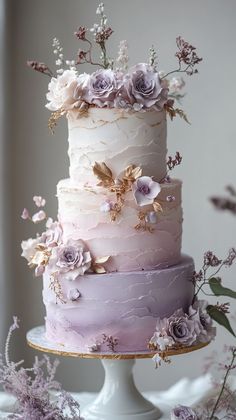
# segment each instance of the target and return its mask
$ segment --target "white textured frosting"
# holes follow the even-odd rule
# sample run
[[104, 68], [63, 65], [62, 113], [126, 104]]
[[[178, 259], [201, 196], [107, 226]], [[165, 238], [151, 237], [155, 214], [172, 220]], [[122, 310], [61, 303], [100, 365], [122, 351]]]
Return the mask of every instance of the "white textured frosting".
[[[163, 213], [158, 214], [158, 221], [154, 226], [154, 232], [138, 231], [133, 227], [138, 223], [138, 212], [141, 208], [136, 205], [132, 192], [128, 192], [125, 198], [125, 204], [120, 215], [115, 222], [111, 222], [109, 213], [100, 212], [100, 206], [105, 200], [114, 198], [113, 194], [100, 187], [94, 187], [89, 189], [75, 187], [69, 179], [60, 181], [57, 189], [59, 208], [59, 219], [63, 227], [64, 239], [82, 239], [87, 245], [93, 257], [112, 256], [106, 265], [107, 271], [125, 271], [146, 270], [170, 266], [179, 262], [181, 249], [182, 225], [181, 190], [181, 181], [173, 180], [169, 183], [163, 183], [158, 199], [163, 208]], [[174, 196], [175, 200], [171, 202], [167, 201], [167, 196]], [[149, 206], [145, 206], [141, 209], [149, 210]]]
[[112, 171], [115, 177], [119, 177], [126, 167], [131, 164], [142, 167], [143, 171], [143, 175], [152, 176], [159, 182], [165, 175], [166, 171], [166, 155], [167, 151], [166, 138], [166, 116], [165, 111], [131, 112], [126, 112], [120, 109], [105, 109], [94, 107], [90, 107], [87, 115], [83, 116], [76, 111], [69, 111], [68, 116], [69, 138], [70, 178], [75, 185], [80, 185], [87, 182], [93, 185], [97, 183], [97, 179], [94, 177], [92, 168], [95, 162], [105, 162]]

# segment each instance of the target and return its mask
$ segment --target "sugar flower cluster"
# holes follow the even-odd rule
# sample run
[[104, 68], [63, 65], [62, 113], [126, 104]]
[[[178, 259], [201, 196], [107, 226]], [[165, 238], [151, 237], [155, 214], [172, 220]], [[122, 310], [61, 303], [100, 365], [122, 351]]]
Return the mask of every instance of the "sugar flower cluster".
[[[70, 239], [65, 240], [63, 236], [63, 230], [59, 221], [53, 221], [52, 218], [47, 218], [45, 211], [44, 216], [41, 221], [46, 220], [46, 229], [41, 234], [37, 234], [35, 238], [31, 238], [21, 242], [22, 252], [22, 256], [28, 261], [28, 265], [34, 269], [36, 277], [41, 276], [47, 269], [55, 281], [63, 275], [63, 279], [73, 281], [79, 276], [83, 275], [87, 272], [105, 272], [104, 268], [101, 264], [105, 263], [109, 257], [104, 257], [93, 260], [90, 252], [85, 243], [80, 239], [76, 240]], [[78, 290], [71, 289], [68, 299], [74, 302], [79, 297]], [[32, 199], [37, 206], [45, 205], [45, 200], [41, 197], [37, 196]], [[27, 219], [34, 221], [34, 215], [31, 219], [28, 209], [24, 209], [21, 217], [25, 220]]]
[[[187, 314], [181, 309], [174, 312], [170, 317], [162, 319], [158, 318], [156, 326], [156, 330], [150, 340], [149, 343], [150, 348], [158, 350], [159, 352], [163, 352], [168, 349], [174, 346], [184, 346], [182, 347], [191, 346], [200, 343], [207, 343], [214, 339], [216, 333], [216, 329], [212, 324], [212, 319], [207, 311], [208, 303], [204, 300], [197, 300], [197, 298], [189, 308]], [[158, 364], [161, 362], [162, 358], [158, 353], [153, 360]]]
[[[114, 31], [108, 24], [108, 20], [103, 2], [97, 6], [96, 14], [99, 20], [90, 27], [80, 26], [74, 35], [85, 47], [78, 50], [77, 55], [72, 59], [65, 59], [63, 47], [57, 38], [53, 39], [53, 51], [55, 55], [56, 75], [46, 64], [35, 61], [27, 61], [28, 66], [37, 71], [51, 78], [48, 88], [46, 107], [51, 111], [58, 113], [56, 118], [74, 108], [80, 111], [86, 111], [90, 106], [119, 108], [128, 111], [145, 111], [152, 110], [161, 111], [164, 107], [172, 118], [177, 114], [186, 119], [185, 115], [182, 110], [173, 107], [175, 100], [179, 100], [184, 96], [181, 92], [185, 84], [184, 79], [176, 77], [178, 73], [192, 75], [198, 72], [196, 66], [203, 60], [196, 54], [196, 48], [180, 37], [176, 38], [177, 51], [175, 55], [178, 64], [175, 69], [165, 73], [159, 69], [158, 56], [153, 45], [149, 50], [149, 58], [146, 62], [142, 62], [130, 67], [128, 63], [129, 61], [128, 43], [124, 40], [119, 43], [118, 54], [116, 59], [109, 57], [107, 51], [107, 43]], [[85, 63], [96, 66], [96, 70], [90, 74], [78, 71], [79, 66]], [[93, 49], [96, 45], [100, 51], [100, 61], [93, 61]], [[172, 79], [167, 78], [170, 74]]]
[[152, 67], [145, 63], [140, 63], [133, 67], [126, 73], [109, 69], [100, 69], [90, 74], [83, 73], [78, 75], [76, 71], [72, 70], [67, 70], [57, 78], [53, 77], [49, 84], [49, 91], [47, 95], [48, 102], [46, 106], [49, 110], [54, 111], [62, 110], [67, 111], [73, 108], [77, 108], [84, 104], [96, 106], [100, 107], [119, 108], [138, 111], [151, 109], [159, 111], [162, 110], [168, 99], [168, 89], [161, 79], [158, 73], [154, 71]]

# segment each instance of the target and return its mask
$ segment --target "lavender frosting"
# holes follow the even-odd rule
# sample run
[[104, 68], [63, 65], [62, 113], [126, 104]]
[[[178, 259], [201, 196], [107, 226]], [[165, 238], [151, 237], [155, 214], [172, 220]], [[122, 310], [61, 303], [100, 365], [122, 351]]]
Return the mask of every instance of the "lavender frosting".
[[[44, 284], [43, 297], [46, 308], [46, 330], [47, 338], [55, 342], [69, 345], [79, 351], [88, 351], [88, 348], [96, 344], [103, 351], [109, 351], [106, 344], [102, 344], [103, 333], [117, 339], [116, 351], [147, 351], [147, 345], [155, 329], [157, 319], [171, 316], [174, 311], [181, 308], [186, 311], [193, 301], [194, 287], [191, 280], [194, 268], [193, 259], [187, 256], [183, 256], [181, 261], [178, 265], [159, 270], [103, 274], [86, 274], [73, 281], [63, 280], [63, 275], [60, 279], [64, 296], [67, 302], [65, 304], [58, 302], [56, 305], [56, 298], [53, 292], [49, 288], [50, 278], [47, 269], [44, 275]], [[66, 299], [70, 295], [70, 289], [75, 289], [79, 291], [80, 297], [75, 301]]]

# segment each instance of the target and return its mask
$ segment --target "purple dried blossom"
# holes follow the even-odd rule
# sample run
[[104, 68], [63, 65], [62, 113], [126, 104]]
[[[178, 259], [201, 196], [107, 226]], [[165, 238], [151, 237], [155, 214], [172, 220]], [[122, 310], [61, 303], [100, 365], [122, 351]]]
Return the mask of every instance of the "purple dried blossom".
[[179, 405], [172, 410], [171, 415], [171, 420], [200, 420], [197, 414], [194, 410], [189, 407], [181, 405]]
[[175, 155], [175, 158], [173, 158], [170, 156], [168, 157], [167, 164], [168, 169], [171, 170], [175, 168], [176, 166], [180, 165], [182, 161], [182, 157], [178, 151], [177, 151]]
[[227, 257], [223, 262], [224, 265], [230, 267], [234, 262], [236, 258], [236, 250], [235, 248], [231, 248], [228, 253], [228, 256]]
[[74, 34], [77, 38], [81, 40], [85, 40], [86, 39], [86, 35], [87, 29], [85, 27], [81, 26], [79, 28]]
[[28, 60], [26, 65], [34, 70], [46, 75], [50, 76], [48, 77], [53, 77], [53, 74], [49, 68], [45, 63], [41, 63], [37, 61], [32, 61]]
[[[62, 388], [61, 384], [54, 379], [59, 362], [56, 359], [53, 363], [46, 355], [40, 360], [36, 357], [32, 368], [26, 369], [22, 367], [23, 361], [15, 362], [10, 361], [9, 354], [9, 345], [12, 333], [18, 326], [18, 319], [14, 317], [14, 322], [9, 331], [5, 347], [6, 349], [5, 360], [4, 362], [2, 355], [0, 361], [0, 383], [3, 387], [5, 391], [11, 394], [17, 399], [16, 412], [8, 417], [10, 419], [27, 420], [65, 420], [74, 419], [81, 420], [79, 405], [70, 394], [66, 393]], [[51, 401], [51, 391], [57, 391], [57, 396], [55, 401]]]
[[193, 46], [187, 42], [181, 37], [180, 36], [176, 38], [176, 43], [179, 50], [175, 54], [179, 61], [179, 65], [181, 69], [182, 62], [183, 63], [187, 65], [187, 67], [185, 71], [187, 75], [191, 75], [198, 72], [194, 67], [202, 61], [202, 58], [199, 58], [196, 52], [196, 47]]
[[217, 256], [211, 251], [207, 251], [204, 255], [204, 266], [205, 268], [210, 267], [218, 267], [222, 262], [222, 260], [219, 260]]
[[215, 306], [219, 311], [225, 314], [226, 314], [230, 313], [229, 306], [230, 308], [230, 304], [229, 302], [221, 304], [218, 301], [217, 304]]
[[96, 33], [95, 38], [96, 43], [100, 44], [98, 45], [102, 44], [109, 39], [113, 32], [114, 32], [111, 27], [107, 27]]
[[194, 271], [193, 276], [193, 281], [195, 282], [199, 282], [203, 280], [203, 271], [201, 270], [198, 272]]

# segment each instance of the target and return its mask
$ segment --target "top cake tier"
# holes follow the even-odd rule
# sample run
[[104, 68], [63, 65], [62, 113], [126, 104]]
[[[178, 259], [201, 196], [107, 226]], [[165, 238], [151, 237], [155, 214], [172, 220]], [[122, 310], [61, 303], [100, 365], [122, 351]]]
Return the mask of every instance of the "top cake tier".
[[78, 186], [82, 184], [96, 185], [98, 181], [93, 172], [93, 166], [95, 162], [105, 162], [107, 166], [111, 169], [117, 179], [130, 164], [140, 166], [143, 171], [143, 175], [152, 176], [156, 181], [160, 182], [166, 174], [166, 155], [167, 151], [166, 136], [166, 115], [165, 111], [131, 112], [127, 112], [120, 109], [109, 109], [94, 107], [90, 107], [88, 113], [83, 116], [76, 111], [68, 111], [69, 143], [70, 173], [70, 177], [73, 184]]

